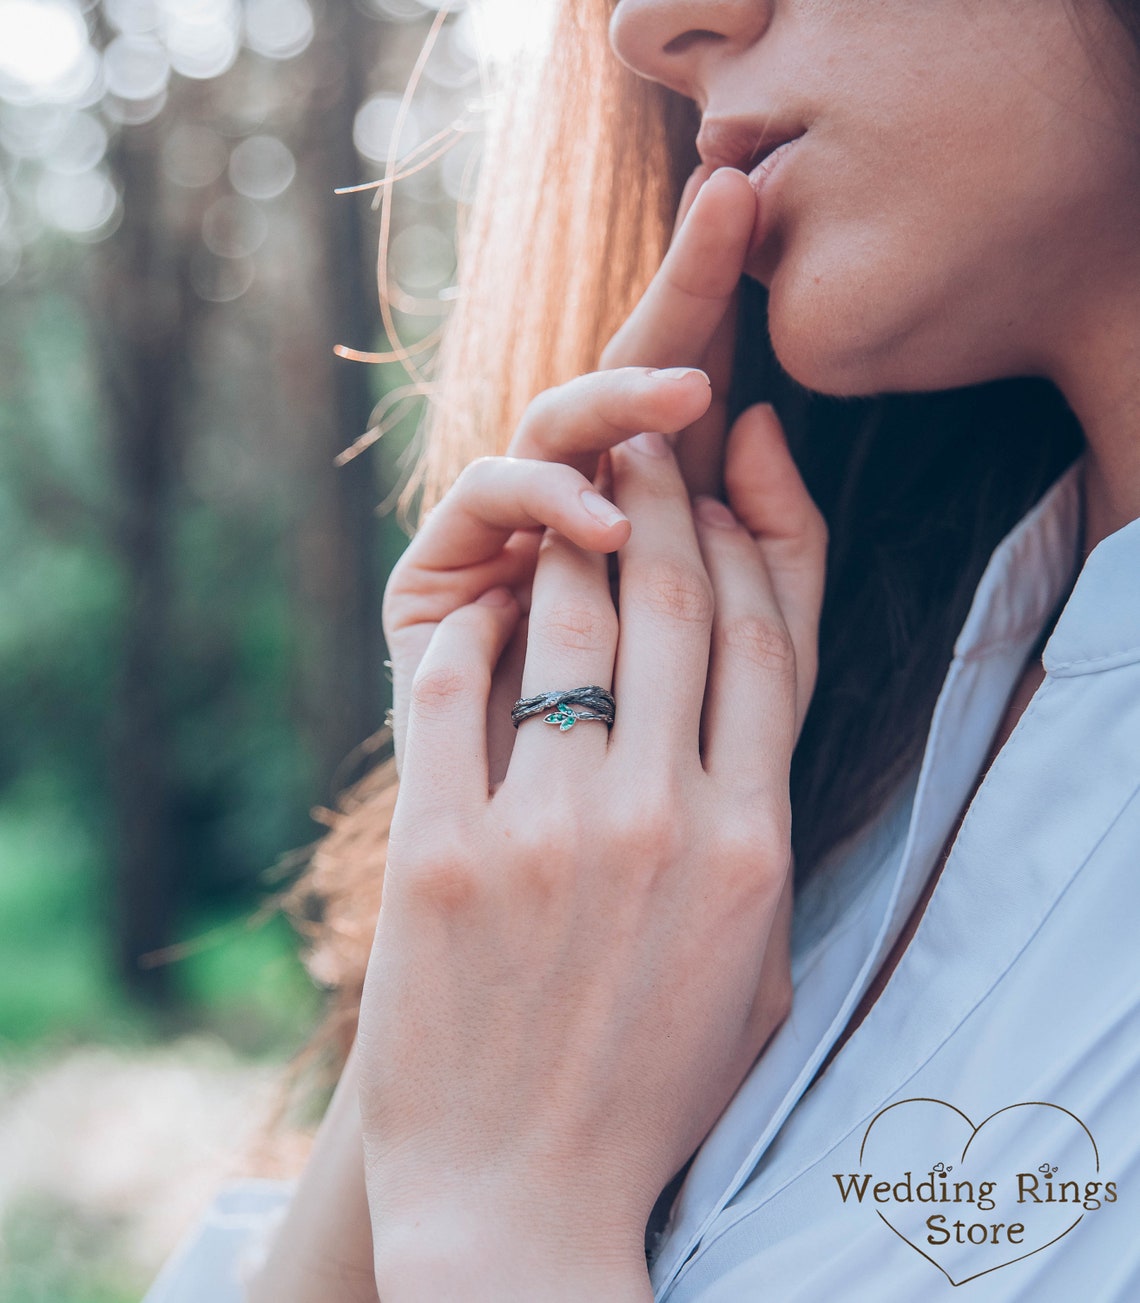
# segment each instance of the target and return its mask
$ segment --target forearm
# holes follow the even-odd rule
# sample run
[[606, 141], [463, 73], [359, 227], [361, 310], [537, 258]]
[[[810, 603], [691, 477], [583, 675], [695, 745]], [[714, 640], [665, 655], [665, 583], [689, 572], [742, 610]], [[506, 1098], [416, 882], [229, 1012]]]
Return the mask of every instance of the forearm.
[[575, 1248], [571, 1243], [545, 1244], [525, 1233], [513, 1234], [504, 1228], [464, 1229], [461, 1218], [451, 1218], [439, 1234], [417, 1230], [380, 1248], [377, 1257], [377, 1278], [384, 1303], [562, 1303], [652, 1303], [653, 1296], [642, 1245], [632, 1244], [618, 1252]]
[[354, 1052], [348, 1061], [315, 1140], [313, 1149], [262, 1270], [247, 1289], [249, 1303], [377, 1303], [372, 1250], [372, 1239], [364, 1179], [364, 1166]]

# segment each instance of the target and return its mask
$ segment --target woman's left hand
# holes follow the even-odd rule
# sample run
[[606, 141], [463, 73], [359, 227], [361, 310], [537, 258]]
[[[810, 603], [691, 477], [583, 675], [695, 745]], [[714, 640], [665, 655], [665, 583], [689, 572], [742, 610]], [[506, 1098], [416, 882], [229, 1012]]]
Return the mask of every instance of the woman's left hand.
[[[814, 682], [827, 531], [800, 480], [771, 409], [754, 409], [729, 435], [725, 477], [739, 520], [722, 529], [693, 511], [672, 451], [655, 458], [624, 444], [611, 451], [615, 500], [632, 522], [631, 540], [620, 550], [619, 637], [610, 654], [618, 716], [608, 747], [600, 724], [577, 725], [562, 762], [540, 720], [524, 721], [504, 784], [489, 797], [485, 708], [493, 671], [520, 615], [517, 606], [466, 605], [440, 622], [416, 676], [382, 907], [364, 991], [358, 1039], [367, 1180], [381, 1296], [389, 1303], [402, 1298], [649, 1298], [641, 1238], [655, 1196], [709, 1130], [788, 1007], [787, 937], [791, 830], [787, 786], [791, 753]], [[543, 542], [533, 588], [525, 690], [610, 681], [601, 667], [584, 679], [581, 667], [597, 663], [598, 617], [611, 602], [605, 560], [550, 532]], [[581, 872], [593, 843], [605, 872]], [[566, 816], [584, 808], [591, 816], [574, 827]], [[536, 784], [538, 754], [549, 760]]]

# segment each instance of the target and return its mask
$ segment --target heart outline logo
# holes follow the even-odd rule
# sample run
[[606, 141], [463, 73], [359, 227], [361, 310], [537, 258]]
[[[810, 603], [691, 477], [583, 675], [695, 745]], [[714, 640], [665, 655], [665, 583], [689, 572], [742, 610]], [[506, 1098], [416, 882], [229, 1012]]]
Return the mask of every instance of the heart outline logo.
[[[994, 1120], [1017, 1109], [1050, 1109], [1076, 1123], [1087, 1139], [1091, 1149], [1094, 1171], [1100, 1172], [1099, 1152], [1094, 1138], [1085, 1123], [1070, 1110], [1047, 1101], [1025, 1101], [998, 1109], [976, 1124], [960, 1109], [944, 1100], [931, 1097], [914, 1097], [893, 1102], [878, 1111], [867, 1125], [859, 1150], [859, 1166], [863, 1169], [869, 1139], [875, 1126], [886, 1114], [905, 1105], [922, 1104], [936, 1105], [951, 1111], [968, 1127], [970, 1133], [954, 1166], [938, 1163], [931, 1171], [931, 1178], [939, 1168], [943, 1177], [956, 1166], [960, 1169], [980, 1133]], [[1045, 1242], [1017, 1255], [957, 1279], [937, 1258], [923, 1249], [876, 1207], [876, 1215], [897, 1236], [938, 1269], [951, 1285], [956, 1287], [1041, 1252], [1069, 1234], [1085, 1218], [1084, 1210], [1064, 1229]], [[1050, 1176], [1058, 1170], [1045, 1162], [1037, 1170]], [[1114, 1191], [1110, 1201], [1116, 1201]]]

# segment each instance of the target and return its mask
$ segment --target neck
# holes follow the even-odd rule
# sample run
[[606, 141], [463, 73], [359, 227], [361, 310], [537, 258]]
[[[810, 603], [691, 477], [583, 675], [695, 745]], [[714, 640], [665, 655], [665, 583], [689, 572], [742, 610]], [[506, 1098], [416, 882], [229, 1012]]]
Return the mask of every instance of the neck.
[[1053, 369], [1053, 376], [1081, 424], [1088, 444], [1083, 480], [1082, 560], [1100, 541], [1140, 516], [1140, 294], [1115, 311], [1104, 311], [1104, 301], [1098, 304], [1098, 319], [1094, 328], [1076, 326], [1070, 331], [1067, 352], [1062, 364]]

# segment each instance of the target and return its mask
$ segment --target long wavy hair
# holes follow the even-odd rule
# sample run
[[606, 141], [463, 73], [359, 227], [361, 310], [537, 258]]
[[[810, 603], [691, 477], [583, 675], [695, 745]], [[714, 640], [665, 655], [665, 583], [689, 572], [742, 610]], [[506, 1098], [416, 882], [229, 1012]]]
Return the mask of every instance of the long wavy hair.
[[[746, 278], [741, 285], [737, 355], [729, 416], [762, 398], [773, 401], [787, 429], [791, 451], [831, 530], [818, 681], [791, 767], [792, 836], [798, 882], [826, 868], [826, 858], [874, 817], [921, 756], [937, 696], [981, 573], [996, 545], [1083, 449], [1083, 432], [1059, 392], [1044, 379], [1014, 378], [954, 391], [838, 400], [806, 392], [782, 371], [769, 343], [764, 288]], [[614, 58], [606, 37], [612, 0], [560, 0], [549, 46], [503, 87], [489, 127], [475, 197], [460, 213], [459, 293], [439, 345], [417, 462], [400, 500], [401, 510], [430, 508], [474, 456], [503, 452], [526, 404], [541, 390], [597, 367], [601, 350], [642, 293], [666, 250], [681, 187], [695, 163], [696, 112], [691, 103], [634, 75]], [[315, 979], [329, 991], [329, 1011], [316, 1040], [340, 1065], [354, 1035], [363, 978], [381, 896], [389, 828], [399, 785], [390, 757], [343, 795], [305, 869], [282, 899], [307, 943], [307, 963]], [[1134, 0], [1103, 0], [1109, 9], [1140, 50], [1140, 5]], [[1088, 0], [1073, 0], [1074, 21], [1088, 17]]]

